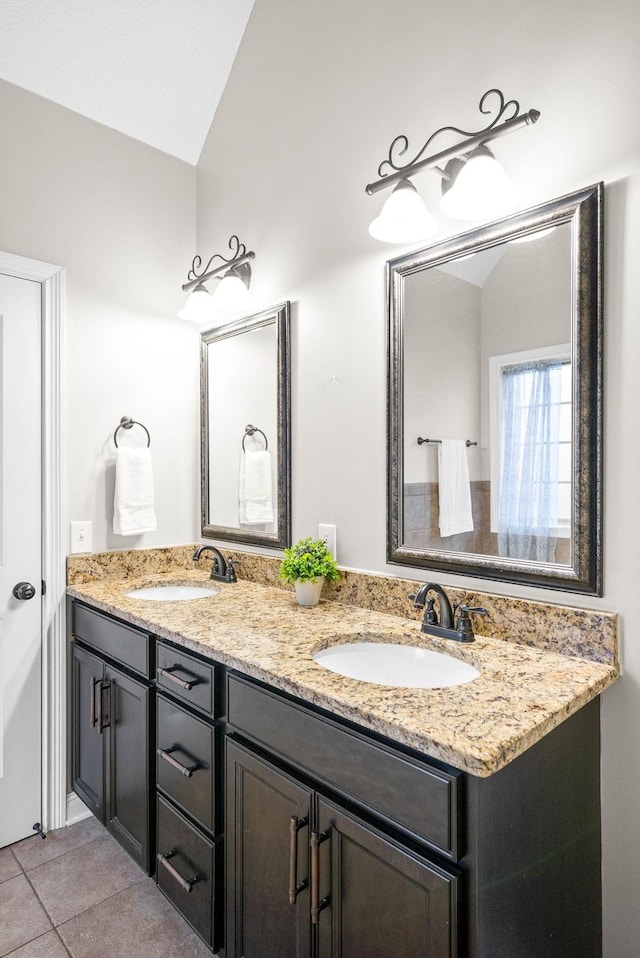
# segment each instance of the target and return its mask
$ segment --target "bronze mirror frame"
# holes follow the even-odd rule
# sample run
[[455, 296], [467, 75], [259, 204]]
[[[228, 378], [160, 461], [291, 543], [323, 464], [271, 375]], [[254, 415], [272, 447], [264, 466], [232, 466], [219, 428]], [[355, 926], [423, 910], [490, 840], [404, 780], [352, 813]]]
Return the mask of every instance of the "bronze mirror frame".
[[[291, 544], [291, 363], [290, 336], [290, 302], [287, 301], [250, 316], [201, 333], [200, 371], [201, 403], [201, 535], [206, 538], [273, 548], [285, 548]], [[210, 422], [208, 392], [208, 347], [215, 342], [269, 325], [275, 325], [276, 335], [275, 359], [277, 379], [277, 450], [275, 456], [277, 463], [277, 487], [274, 491], [273, 503], [276, 520], [276, 532], [244, 531], [241, 527], [217, 525], [210, 521], [209, 442]], [[238, 379], [238, 389], [242, 390], [242, 381]], [[234, 398], [231, 394], [228, 402], [233, 404]]]
[[[389, 563], [586, 594], [602, 595], [602, 490], [603, 372], [602, 289], [603, 259], [603, 183], [599, 183], [567, 195], [388, 261], [386, 270], [387, 326], [387, 559]], [[404, 415], [403, 374], [403, 287], [406, 276], [462, 256], [506, 242], [515, 237], [564, 223], [571, 223], [572, 353], [572, 544], [570, 564], [561, 566], [525, 560], [435, 549], [420, 549], [404, 545], [403, 489], [404, 485], [403, 419]]]

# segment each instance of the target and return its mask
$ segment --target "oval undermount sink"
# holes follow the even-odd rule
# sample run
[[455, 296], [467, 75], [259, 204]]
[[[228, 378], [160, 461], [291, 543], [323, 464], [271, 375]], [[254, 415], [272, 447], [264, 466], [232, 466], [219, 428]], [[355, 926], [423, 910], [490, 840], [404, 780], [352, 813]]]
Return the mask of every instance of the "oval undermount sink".
[[205, 587], [181, 584], [162, 584], [137, 589], [124, 593], [127, 597], [152, 601], [187, 601], [212, 596], [219, 592], [219, 588], [215, 586]]
[[331, 671], [347, 677], [376, 684], [406, 688], [441, 688], [465, 684], [479, 677], [480, 671], [470, 664], [455, 657], [418, 647], [384, 642], [355, 642], [332, 646], [313, 654], [314, 661]]

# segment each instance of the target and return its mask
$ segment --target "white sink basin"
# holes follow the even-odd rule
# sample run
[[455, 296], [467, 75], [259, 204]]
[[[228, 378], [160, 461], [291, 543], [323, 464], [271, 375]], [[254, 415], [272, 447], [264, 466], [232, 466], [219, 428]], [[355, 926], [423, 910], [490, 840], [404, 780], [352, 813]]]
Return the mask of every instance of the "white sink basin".
[[403, 688], [441, 688], [464, 684], [472, 681], [480, 675], [480, 671], [468, 663], [454, 657], [418, 647], [390, 643], [365, 641], [331, 646], [316, 653], [313, 658], [316, 662], [329, 670], [350, 678], [372, 683]]
[[168, 601], [187, 601], [212, 596], [219, 592], [219, 588], [215, 586], [206, 587], [178, 584], [165, 584], [141, 588], [125, 593], [127, 597], [159, 602]]

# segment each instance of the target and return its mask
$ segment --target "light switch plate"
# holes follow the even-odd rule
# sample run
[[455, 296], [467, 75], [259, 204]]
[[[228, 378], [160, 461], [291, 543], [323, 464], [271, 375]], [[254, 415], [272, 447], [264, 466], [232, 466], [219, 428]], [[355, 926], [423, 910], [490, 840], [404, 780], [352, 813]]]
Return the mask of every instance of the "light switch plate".
[[337, 561], [336, 540], [336, 525], [332, 524], [319, 524], [318, 529], [318, 538], [324, 540], [334, 559]]
[[92, 550], [92, 521], [86, 520], [84, 521], [73, 521], [70, 523], [71, 531], [71, 543], [70, 550], [71, 554], [82, 553], [90, 553]]

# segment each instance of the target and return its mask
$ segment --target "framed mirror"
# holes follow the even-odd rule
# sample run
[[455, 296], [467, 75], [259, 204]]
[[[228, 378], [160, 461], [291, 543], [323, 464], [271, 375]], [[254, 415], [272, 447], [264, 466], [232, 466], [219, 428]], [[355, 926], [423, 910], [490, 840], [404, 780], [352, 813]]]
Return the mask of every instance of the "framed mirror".
[[285, 303], [201, 334], [201, 493], [203, 537], [281, 548], [290, 545], [291, 526], [290, 385], [290, 302]]
[[388, 498], [387, 559], [394, 563], [601, 596], [602, 506], [602, 183], [387, 262], [388, 348]]

